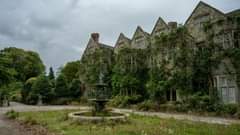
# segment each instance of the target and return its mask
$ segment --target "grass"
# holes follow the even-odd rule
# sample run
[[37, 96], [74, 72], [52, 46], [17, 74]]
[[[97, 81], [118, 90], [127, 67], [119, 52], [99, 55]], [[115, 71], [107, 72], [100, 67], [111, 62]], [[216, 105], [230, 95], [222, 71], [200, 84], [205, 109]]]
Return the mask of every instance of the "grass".
[[28, 121], [29, 119], [34, 120], [39, 124], [43, 125], [49, 129], [50, 131], [64, 135], [240, 135], [240, 125], [229, 125], [229, 126], [214, 124], [208, 124], [199, 122], [183, 121], [171, 119], [163, 119], [155, 117], [149, 117], [134, 115], [129, 116], [129, 122], [122, 124], [109, 123], [99, 124], [78, 124], [72, 121], [67, 119], [67, 114], [71, 111], [64, 111], [60, 111], [38, 112], [28, 112], [20, 113], [18, 119], [25, 121]]

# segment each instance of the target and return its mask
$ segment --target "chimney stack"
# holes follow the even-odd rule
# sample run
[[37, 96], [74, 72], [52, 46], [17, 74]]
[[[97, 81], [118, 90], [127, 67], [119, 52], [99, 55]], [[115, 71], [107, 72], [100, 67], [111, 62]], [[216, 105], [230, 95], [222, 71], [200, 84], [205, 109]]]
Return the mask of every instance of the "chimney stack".
[[94, 41], [98, 43], [99, 41], [99, 33], [93, 33], [92, 32], [91, 37]]
[[172, 30], [177, 28], [177, 22], [168, 22], [168, 27]]

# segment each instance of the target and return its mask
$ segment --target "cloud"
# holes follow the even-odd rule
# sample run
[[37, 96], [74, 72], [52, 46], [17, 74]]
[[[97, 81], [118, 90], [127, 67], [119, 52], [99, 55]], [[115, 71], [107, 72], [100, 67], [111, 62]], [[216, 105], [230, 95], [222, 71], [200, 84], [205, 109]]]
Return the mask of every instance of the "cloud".
[[[40, 55], [47, 67], [53, 66], [55, 69], [69, 61], [80, 59], [88, 41], [90, 33], [94, 32], [98, 32], [101, 34], [100, 41], [113, 46], [120, 32], [124, 33], [131, 38], [138, 24], [141, 25], [146, 32], [151, 32], [155, 22], [160, 15], [165, 21], [176, 21], [179, 23], [184, 23], [185, 21], [199, 1], [200, 0], [186, 0], [182, 1], [170, 0], [60, 0], [34, 0], [1, 0], [0, 5], [0, 15], [1, 19], [0, 24], [0, 49], [11, 46], [37, 51]], [[204, 1], [225, 12], [240, 8], [240, 0], [204, 0]]]

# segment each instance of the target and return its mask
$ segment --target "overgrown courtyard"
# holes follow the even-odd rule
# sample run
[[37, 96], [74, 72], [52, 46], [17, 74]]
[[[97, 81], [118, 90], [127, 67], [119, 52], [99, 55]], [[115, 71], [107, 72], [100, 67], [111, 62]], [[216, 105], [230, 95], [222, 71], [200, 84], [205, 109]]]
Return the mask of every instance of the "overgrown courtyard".
[[117, 123], [119, 124], [114, 123], [94, 124], [81, 124], [67, 119], [67, 115], [70, 111], [60, 111], [38, 112], [24, 112], [19, 114], [18, 120], [24, 121], [24, 123], [29, 124], [40, 124], [48, 129], [52, 132], [64, 135], [163, 135], [222, 135], [240, 135], [240, 125], [226, 125], [210, 124], [198, 122], [192, 122], [186, 120], [182, 121], [171, 119], [163, 119], [155, 117], [148, 117], [136, 115], [130, 115], [128, 122], [124, 123]]

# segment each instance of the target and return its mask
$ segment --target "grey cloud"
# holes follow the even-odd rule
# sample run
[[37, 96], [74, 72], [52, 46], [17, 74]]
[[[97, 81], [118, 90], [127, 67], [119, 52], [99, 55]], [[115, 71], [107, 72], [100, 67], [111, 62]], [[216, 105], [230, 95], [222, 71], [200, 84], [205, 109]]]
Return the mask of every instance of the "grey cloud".
[[[114, 45], [120, 32], [124, 33], [131, 38], [138, 24], [147, 32], [151, 32], [155, 22], [160, 15], [166, 22], [171, 21], [176, 21], [183, 24], [199, 1], [200, 0], [183, 0], [185, 1], [175, 0], [20, 0], [1, 0], [0, 5], [0, 15], [1, 19], [0, 24], [0, 49], [10, 46], [14, 46], [32, 50], [39, 52], [41, 57], [47, 66], [53, 66], [57, 68], [68, 61], [76, 60], [79, 59], [85, 48], [89, 38], [90, 33], [94, 32], [98, 32], [101, 34], [100, 41], [110, 45]], [[240, 0], [204, 0], [204, 1], [225, 12], [240, 8]]]

